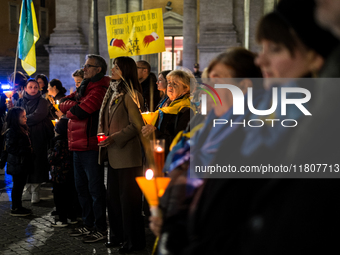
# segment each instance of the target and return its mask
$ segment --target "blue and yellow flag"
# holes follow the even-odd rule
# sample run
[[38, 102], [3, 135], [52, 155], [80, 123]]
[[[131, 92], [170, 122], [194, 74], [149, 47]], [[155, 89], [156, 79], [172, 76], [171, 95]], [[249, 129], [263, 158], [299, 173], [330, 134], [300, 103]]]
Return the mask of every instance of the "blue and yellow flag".
[[29, 76], [36, 72], [36, 60], [35, 43], [39, 40], [39, 35], [34, 5], [32, 0], [23, 0], [22, 3], [20, 18], [19, 22], [20, 26], [19, 30], [18, 51], [18, 55], [21, 60], [21, 64], [23, 68]]

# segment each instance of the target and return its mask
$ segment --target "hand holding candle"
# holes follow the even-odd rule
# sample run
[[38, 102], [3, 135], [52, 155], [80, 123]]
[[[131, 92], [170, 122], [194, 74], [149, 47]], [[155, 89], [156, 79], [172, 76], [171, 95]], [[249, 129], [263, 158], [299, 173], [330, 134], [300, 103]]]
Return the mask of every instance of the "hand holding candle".
[[107, 135], [106, 137], [104, 133], [98, 133], [97, 135], [98, 143], [99, 143], [107, 139]]

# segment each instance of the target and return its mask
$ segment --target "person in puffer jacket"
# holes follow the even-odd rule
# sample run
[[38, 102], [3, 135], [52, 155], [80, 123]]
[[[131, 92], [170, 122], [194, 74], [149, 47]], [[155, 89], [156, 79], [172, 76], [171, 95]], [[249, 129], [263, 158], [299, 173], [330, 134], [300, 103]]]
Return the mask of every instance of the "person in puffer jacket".
[[84, 79], [81, 84], [74, 93], [62, 99], [59, 108], [69, 118], [68, 127], [68, 146], [70, 151], [73, 151], [74, 170], [75, 184], [82, 210], [83, 226], [75, 229], [70, 234], [70, 236], [86, 236], [83, 241], [86, 243], [90, 243], [105, 239], [107, 235], [106, 212], [104, 177], [104, 170], [103, 166], [98, 165], [98, 153], [99, 149], [97, 139], [98, 118], [100, 108], [110, 82], [110, 78], [105, 75], [107, 69], [107, 65], [105, 61], [101, 56], [95, 55], [87, 55], [84, 67]]

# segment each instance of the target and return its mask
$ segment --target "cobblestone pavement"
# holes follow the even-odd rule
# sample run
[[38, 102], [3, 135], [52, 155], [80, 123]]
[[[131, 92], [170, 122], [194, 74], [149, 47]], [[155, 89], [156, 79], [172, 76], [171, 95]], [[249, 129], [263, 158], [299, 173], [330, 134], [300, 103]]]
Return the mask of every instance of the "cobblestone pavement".
[[[28, 201], [23, 201], [23, 206], [32, 209], [33, 214], [26, 217], [14, 217], [9, 215], [11, 208], [10, 194], [12, 186], [11, 181], [11, 176], [5, 175], [0, 175], [0, 254], [8, 255], [13, 254], [103, 254], [118, 254], [117, 248], [109, 249], [105, 247], [104, 240], [97, 243], [89, 244], [82, 243], [82, 237], [69, 237], [68, 233], [75, 227], [75, 225], [64, 228], [53, 228], [50, 223], [54, 221], [54, 217], [50, 215], [53, 210], [54, 206], [51, 188], [47, 187], [43, 187], [42, 194], [43, 199], [40, 203], [33, 205]], [[147, 244], [147, 248], [143, 251], [132, 253], [143, 255], [151, 254], [153, 243], [155, 239], [149, 229], [146, 229]]]

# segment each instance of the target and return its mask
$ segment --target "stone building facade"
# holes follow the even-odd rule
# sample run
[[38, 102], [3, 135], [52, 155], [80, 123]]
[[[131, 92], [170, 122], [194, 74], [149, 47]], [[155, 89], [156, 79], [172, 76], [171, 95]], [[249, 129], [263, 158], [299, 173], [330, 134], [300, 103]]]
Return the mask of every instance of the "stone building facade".
[[[18, 36], [20, 11], [22, 0], [1, 0], [0, 17], [0, 33], [1, 35], [0, 40], [1, 44], [0, 51], [0, 83], [6, 83], [8, 77], [14, 70], [16, 51]], [[40, 36], [40, 38], [36, 44], [37, 64], [37, 72], [32, 75], [33, 77], [39, 73], [49, 74], [49, 58], [48, 53], [43, 45], [48, 44], [49, 36], [52, 33], [55, 26], [55, 0], [33, 0]], [[18, 59], [18, 70], [22, 71], [20, 58]]]
[[[176, 38], [181, 38], [182, 46], [181, 66], [192, 70], [194, 63], [199, 62], [202, 69], [207, 66], [213, 57], [230, 47], [237, 46], [244, 46], [254, 51], [258, 50], [254, 39], [257, 22], [263, 14], [273, 9], [278, 0], [175, 0], [171, 1], [165, 0], [98, 0], [99, 34], [99, 52], [108, 62], [111, 67], [106, 43], [105, 16], [156, 8], [162, 8], [165, 37], [172, 38], [173, 45], [177, 43]], [[73, 87], [71, 73], [85, 62], [85, 55], [94, 52], [93, 43], [93, 9], [92, 0], [56, 0], [56, 26], [50, 38], [49, 44], [45, 45], [50, 57], [49, 67], [50, 71], [49, 78], [59, 78], [66, 87]], [[162, 70], [162, 53], [142, 56], [133, 57], [137, 60], [144, 59], [150, 62], [154, 73]], [[175, 52], [172, 51], [172, 58]]]

